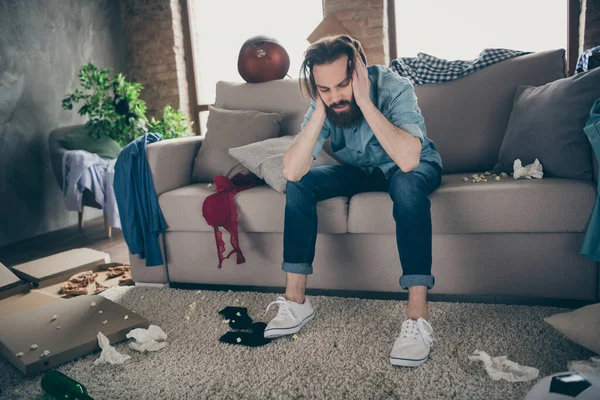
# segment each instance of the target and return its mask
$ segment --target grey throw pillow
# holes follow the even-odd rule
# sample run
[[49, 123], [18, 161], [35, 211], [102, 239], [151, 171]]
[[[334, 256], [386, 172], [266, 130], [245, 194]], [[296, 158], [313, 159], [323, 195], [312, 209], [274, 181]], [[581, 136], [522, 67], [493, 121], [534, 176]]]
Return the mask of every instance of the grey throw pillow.
[[539, 87], [519, 86], [516, 92], [508, 126], [499, 153], [498, 160], [493, 173], [512, 172], [515, 159], [520, 158], [523, 165], [533, 163], [537, 157], [543, 166], [545, 176], [587, 180], [591, 180], [593, 171], [591, 147], [583, 129], [593, 103], [600, 95], [600, 68], [570, 77], [558, 80]]
[[250, 110], [228, 110], [217, 108], [211, 106], [207, 122], [207, 133], [202, 145], [196, 157], [193, 169], [192, 177], [195, 182], [212, 182], [215, 176], [224, 176], [231, 178], [239, 173], [248, 174], [250, 171], [228, 154], [228, 149], [246, 145], [278, 136], [283, 115], [275, 113], [268, 113]]
[[[295, 136], [283, 136], [278, 138], [270, 139], [260, 142], [253, 143], [245, 146], [230, 149], [229, 154], [238, 160], [253, 173], [263, 180], [270, 186], [277, 191], [284, 194], [287, 182], [283, 175], [283, 156], [286, 150], [290, 147], [294, 140]], [[313, 162], [312, 166], [331, 165], [338, 164], [338, 162], [330, 156], [323, 150]]]

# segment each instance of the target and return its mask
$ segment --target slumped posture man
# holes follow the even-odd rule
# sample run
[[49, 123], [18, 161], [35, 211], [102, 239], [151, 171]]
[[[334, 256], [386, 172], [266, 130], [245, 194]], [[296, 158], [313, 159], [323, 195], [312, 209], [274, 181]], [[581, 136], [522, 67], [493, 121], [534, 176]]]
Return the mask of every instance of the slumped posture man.
[[[316, 315], [305, 293], [307, 275], [312, 274], [317, 232], [317, 202], [339, 196], [350, 197], [360, 192], [387, 191], [393, 201], [393, 214], [396, 224], [397, 245], [403, 272], [399, 282], [402, 289], [408, 289], [409, 296], [405, 320], [390, 355], [390, 362], [395, 365], [418, 366], [427, 360], [434, 339], [426, 301], [426, 291], [434, 286], [434, 278], [431, 274], [432, 254], [432, 231], [429, 195], [441, 184], [442, 161], [435, 145], [428, 137], [412, 84], [384, 66], [366, 66], [367, 60], [359, 42], [346, 35], [323, 38], [307, 48], [301, 71], [303, 88], [312, 100], [299, 134], [283, 157], [283, 174], [287, 180], [284, 231], [284, 251], [282, 268], [287, 274], [286, 293], [268, 306], [279, 305], [278, 312], [265, 329], [265, 338], [272, 338], [296, 333]], [[327, 139], [331, 139], [331, 149], [342, 164], [310, 167]]]

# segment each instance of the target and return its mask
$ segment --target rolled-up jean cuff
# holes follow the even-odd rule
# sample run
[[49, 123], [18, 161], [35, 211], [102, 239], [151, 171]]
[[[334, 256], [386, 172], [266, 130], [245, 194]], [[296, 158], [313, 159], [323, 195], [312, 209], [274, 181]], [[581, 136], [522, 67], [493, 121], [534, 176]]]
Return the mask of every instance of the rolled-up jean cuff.
[[313, 268], [311, 264], [305, 263], [293, 263], [283, 262], [282, 265], [282, 270], [286, 272], [300, 274], [304, 274], [309, 275], [313, 273]]
[[429, 290], [434, 287], [435, 282], [435, 278], [431, 275], [404, 275], [400, 277], [399, 281], [401, 288], [405, 290], [413, 286], [427, 286]]

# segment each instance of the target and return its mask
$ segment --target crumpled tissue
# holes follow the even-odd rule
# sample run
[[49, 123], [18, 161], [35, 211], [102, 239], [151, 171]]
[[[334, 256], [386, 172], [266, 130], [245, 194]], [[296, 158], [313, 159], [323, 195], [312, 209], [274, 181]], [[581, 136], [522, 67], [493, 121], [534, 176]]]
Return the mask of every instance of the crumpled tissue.
[[543, 166], [536, 157], [535, 162], [524, 167], [523, 167], [520, 159], [515, 159], [513, 166], [513, 175], [514, 179], [518, 179], [522, 177], [525, 178], [530, 179], [534, 178], [541, 179], [543, 175]]
[[568, 361], [568, 370], [572, 372], [585, 373], [589, 373], [594, 374], [600, 376], [600, 356], [594, 356], [588, 360], [576, 361]]
[[166, 333], [159, 327], [155, 325], [150, 325], [148, 329], [138, 328], [132, 330], [125, 336], [128, 338], [133, 338], [136, 340], [128, 345], [133, 349], [140, 352], [151, 351], [156, 351], [163, 348], [168, 344], [165, 341], [167, 337]]
[[99, 345], [102, 350], [100, 357], [94, 361], [94, 365], [109, 363], [113, 365], [117, 364], [121, 364], [131, 358], [131, 356], [122, 354], [118, 352], [114, 347], [110, 345], [108, 338], [102, 333], [98, 331], [97, 337]]
[[503, 356], [491, 358], [486, 352], [475, 350], [472, 356], [468, 357], [470, 361], [479, 361], [483, 362], [485, 370], [493, 380], [498, 380], [503, 379], [512, 382], [520, 382], [529, 381], [537, 378], [539, 374], [539, 370], [535, 368], [521, 365], [507, 359], [507, 357]]

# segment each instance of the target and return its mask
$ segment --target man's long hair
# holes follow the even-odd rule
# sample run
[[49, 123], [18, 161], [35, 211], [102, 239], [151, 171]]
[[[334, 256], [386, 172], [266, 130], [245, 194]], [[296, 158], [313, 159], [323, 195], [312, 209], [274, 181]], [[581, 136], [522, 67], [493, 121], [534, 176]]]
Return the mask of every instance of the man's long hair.
[[367, 64], [366, 56], [360, 42], [346, 35], [339, 35], [337, 36], [328, 36], [320, 39], [307, 48], [304, 56], [304, 60], [300, 68], [300, 85], [302, 93], [307, 95], [313, 100], [317, 99], [318, 93], [313, 73], [313, 66], [318, 65], [328, 64], [335, 61], [344, 54], [348, 56], [349, 61], [347, 68], [347, 75], [350, 79], [354, 70], [354, 61], [359, 55], [366, 66]]

